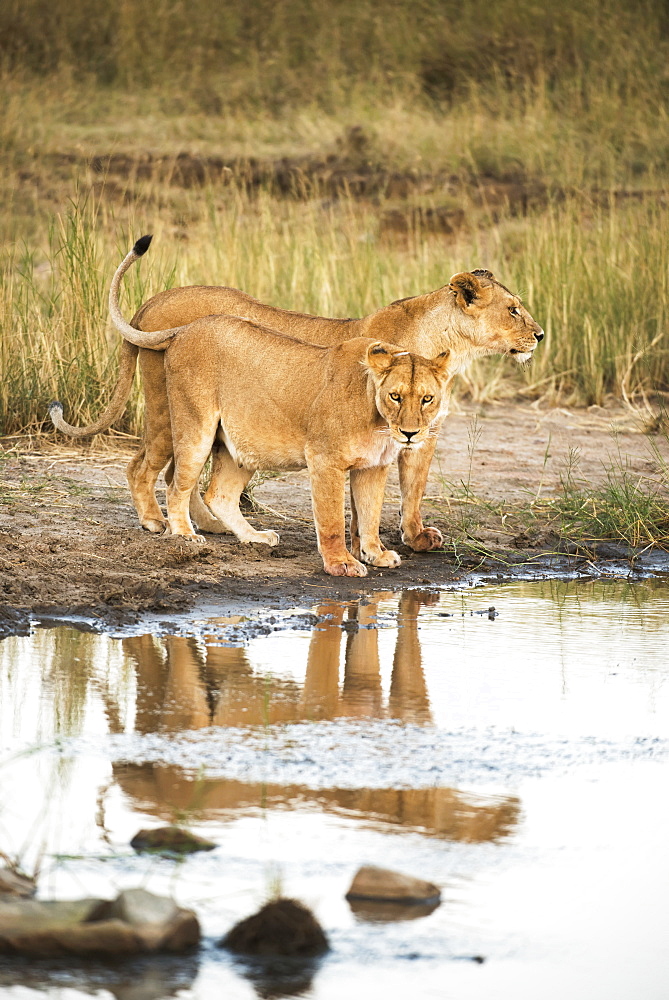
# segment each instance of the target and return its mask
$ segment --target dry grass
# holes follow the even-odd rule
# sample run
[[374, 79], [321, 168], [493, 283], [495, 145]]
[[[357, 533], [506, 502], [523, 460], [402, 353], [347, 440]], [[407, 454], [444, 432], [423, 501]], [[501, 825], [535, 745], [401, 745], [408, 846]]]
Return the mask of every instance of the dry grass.
[[[81, 201], [51, 229], [45, 251], [28, 253], [14, 244], [3, 259], [0, 322], [13, 336], [3, 337], [0, 355], [3, 376], [0, 391], [1, 432], [7, 434], [40, 427], [52, 397], [63, 400], [68, 420], [86, 422], [99, 412], [115, 379], [116, 336], [106, 323], [106, 292], [114, 268], [139, 233], [154, 230], [157, 235], [150, 255], [132, 272], [123, 303], [128, 316], [148, 295], [172, 284], [218, 283], [241, 287], [265, 301], [324, 315], [362, 315], [393, 299], [438, 287], [462, 267], [487, 266], [522, 295], [546, 330], [546, 338], [528, 371], [519, 375], [505, 358], [474, 365], [461, 380], [461, 389], [482, 400], [519, 393], [578, 403], [601, 403], [608, 394], [644, 397], [669, 390], [666, 331], [669, 270], [669, 211], [655, 200], [595, 206], [575, 197], [520, 219], [507, 214], [484, 228], [466, 224], [447, 240], [421, 230], [419, 222], [400, 239], [388, 239], [380, 228], [378, 208], [343, 198], [335, 202], [276, 200], [269, 194], [182, 192], [182, 211], [192, 210], [188, 223], [134, 209], [119, 218], [106, 202]], [[119, 431], [137, 434], [141, 424], [141, 396], [136, 391]]]

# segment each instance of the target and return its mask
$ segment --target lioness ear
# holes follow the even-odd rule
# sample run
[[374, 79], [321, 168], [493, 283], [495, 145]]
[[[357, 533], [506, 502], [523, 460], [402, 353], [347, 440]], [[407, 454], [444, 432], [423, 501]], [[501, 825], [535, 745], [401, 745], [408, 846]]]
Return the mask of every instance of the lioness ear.
[[477, 268], [472, 270], [471, 273], [476, 276], [492, 280], [496, 280], [492, 272], [486, 269], [481, 269]]
[[378, 341], [369, 346], [367, 350], [365, 364], [368, 369], [378, 374], [385, 372], [392, 366], [396, 358], [400, 356], [408, 355], [408, 351], [398, 350], [397, 346], [386, 342]]
[[452, 365], [452, 353], [450, 350], [446, 350], [431, 360], [431, 364], [436, 375], [440, 378], [445, 378], [453, 374]]
[[464, 309], [470, 306], [481, 294], [483, 286], [476, 272], [462, 272], [455, 275], [450, 279], [449, 286], [454, 293], [457, 304]]

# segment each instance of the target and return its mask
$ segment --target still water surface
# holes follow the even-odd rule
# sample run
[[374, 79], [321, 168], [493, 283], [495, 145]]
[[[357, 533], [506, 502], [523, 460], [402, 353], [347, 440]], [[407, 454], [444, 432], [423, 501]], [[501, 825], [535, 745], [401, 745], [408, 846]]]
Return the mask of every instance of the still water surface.
[[[191, 620], [176, 635], [115, 637], [58, 627], [0, 643], [0, 850], [31, 867], [42, 854], [41, 897], [105, 896], [139, 884], [197, 909], [206, 939], [198, 957], [117, 968], [0, 964], [0, 994], [14, 1000], [115, 996], [127, 1000], [180, 996], [201, 1000], [303, 995], [318, 998], [583, 998], [659, 1000], [667, 995], [669, 908], [669, 583], [657, 581], [520, 582], [442, 593], [414, 591], [299, 609], [319, 616], [314, 627], [283, 628], [285, 615], [242, 645], [221, 619]], [[215, 941], [277, 888], [310, 904], [328, 933], [333, 950], [318, 967], [289, 982], [263, 979], [215, 947]], [[356, 867], [368, 861], [427, 878], [442, 886], [442, 904], [427, 915], [354, 909], [343, 898]], [[183, 822], [221, 846], [180, 863], [133, 854], [127, 844], [138, 828]]]

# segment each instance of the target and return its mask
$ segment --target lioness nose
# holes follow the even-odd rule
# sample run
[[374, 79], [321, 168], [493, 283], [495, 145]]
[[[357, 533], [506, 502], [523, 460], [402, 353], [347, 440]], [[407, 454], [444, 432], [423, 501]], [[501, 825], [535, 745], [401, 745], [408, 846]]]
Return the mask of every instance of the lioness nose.
[[537, 330], [534, 334], [536, 339], [539, 343], [544, 337], [544, 331], [540, 328], [538, 332]]
[[410, 441], [413, 436], [419, 432], [415, 431], [411, 431], [400, 429], [400, 433], [404, 434], [408, 441]]

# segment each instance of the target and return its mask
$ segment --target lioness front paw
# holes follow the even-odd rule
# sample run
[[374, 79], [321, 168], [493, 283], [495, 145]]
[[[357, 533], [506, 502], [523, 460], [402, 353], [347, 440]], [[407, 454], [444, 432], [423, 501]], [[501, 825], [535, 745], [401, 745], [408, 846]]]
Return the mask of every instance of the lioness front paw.
[[426, 527], [413, 538], [406, 536], [402, 537], [404, 542], [415, 551], [431, 551], [442, 547], [444, 543], [442, 534], [438, 529], [431, 527]]
[[177, 535], [173, 534], [168, 537], [175, 538], [180, 538], [187, 542], [192, 542], [198, 545], [202, 545], [206, 543], [206, 539], [203, 534], [195, 533], [194, 534], [184, 535]]
[[161, 537], [168, 539], [179, 538], [189, 542], [193, 542], [199, 545], [206, 544], [206, 539], [203, 535], [194, 532], [180, 531], [172, 531], [168, 527]]
[[324, 562], [324, 568], [326, 573], [334, 576], [363, 577], [367, 575], [367, 568], [360, 562], [352, 556], [350, 556], [344, 560], [338, 561]]
[[248, 543], [254, 543], [265, 544], [271, 547], [278, 545], [280, 541], [280, 536], [276, 531], [270, 530], [259, 532], [254, 532], [253, 536], [244, 540]]
[[146, 518], [141, 521], [141, 527], [152, 533], [158, 534], [165, 533], [168, 529], [168, 525], [165, 519], [160, 520], [151, 518]]
[[369, 553], [363, 552], [362, 559], [367, 563], [376, 567], [387, 568], [395, 568], [401, 564], [401, 559], [398, 553], [393, 550], [384, 549], [383, 551], [376, 553]]

